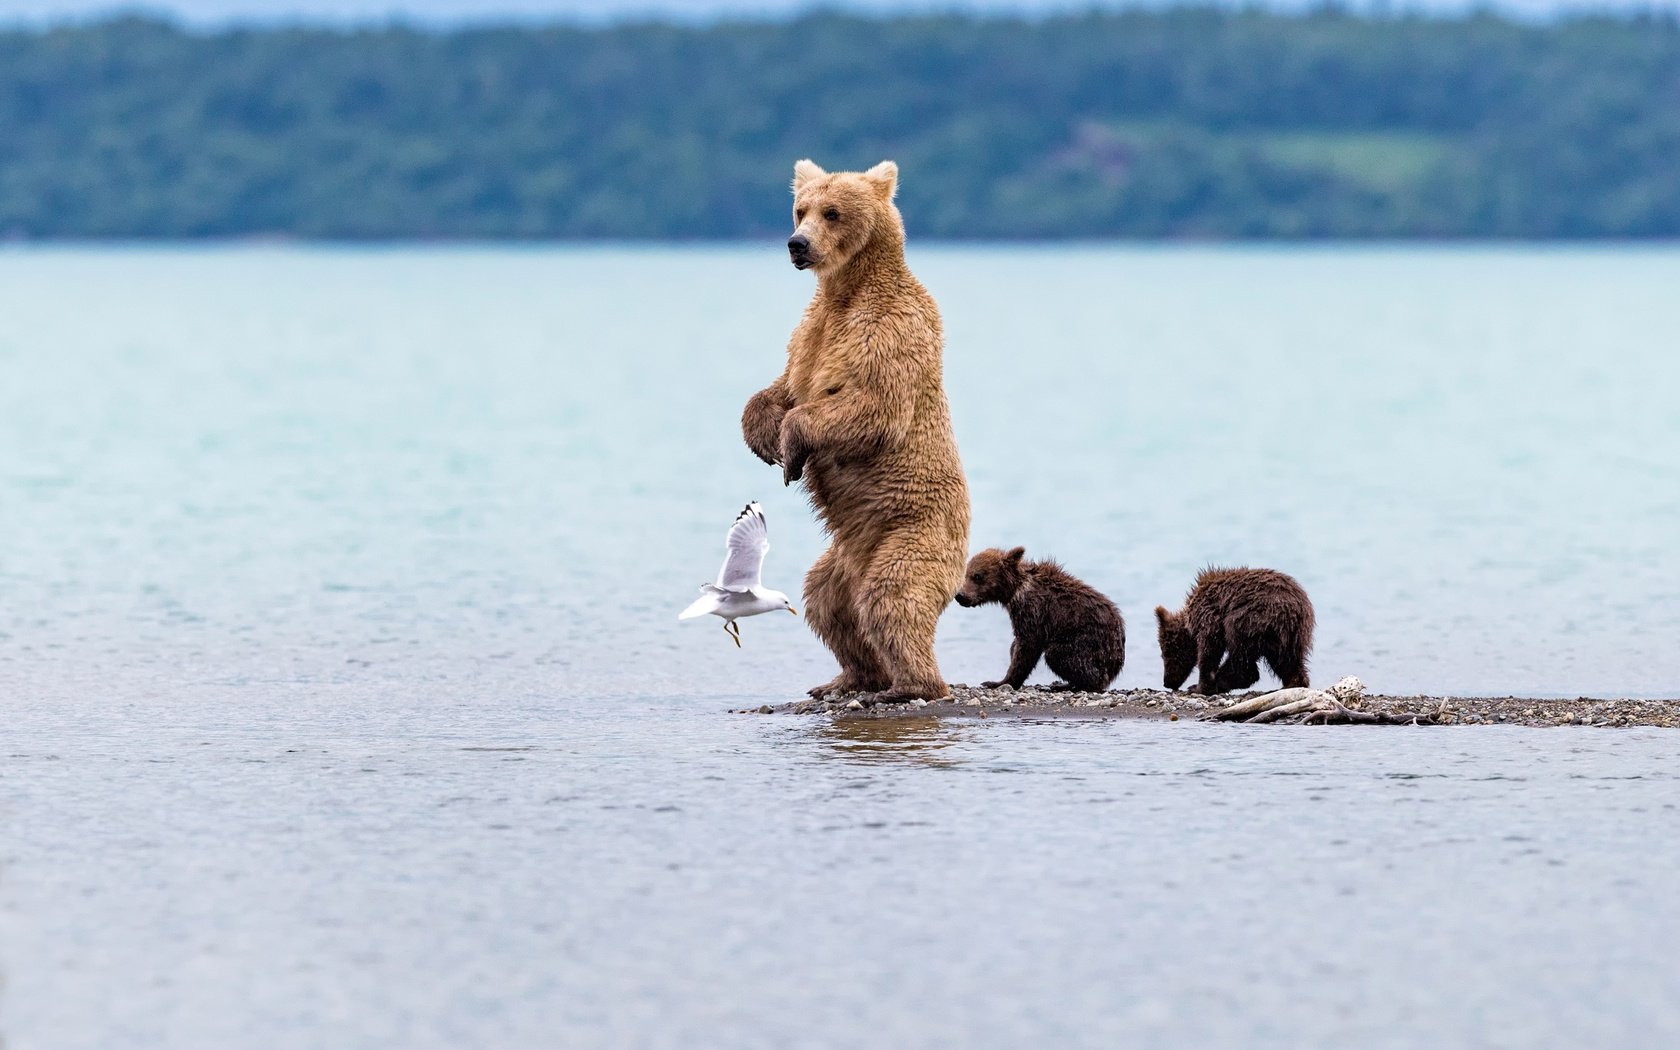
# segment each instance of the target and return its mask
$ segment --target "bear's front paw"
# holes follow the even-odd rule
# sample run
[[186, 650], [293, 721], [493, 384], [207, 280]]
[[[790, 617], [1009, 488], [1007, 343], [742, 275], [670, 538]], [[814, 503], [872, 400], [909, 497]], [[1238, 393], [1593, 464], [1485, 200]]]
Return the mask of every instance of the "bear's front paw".
[[743, 413], [742, 426], [744, 440], [753, 454], [768, 464], [774, 465], [778, 462], [780, 433], [786, 410], [769, 391], [762, 391], [749, 400]]
[[789, 485], [802, 478], [805, 466], [811, 453], [810, 446], [805, 437], [799, 416], [790, 413], [785, 419], [782, 428], [780, 444], [780, 460], [784, 468], [784, 486]]
[[986, 689], [1015, 688], [1005, 681], [985, 681], [981, 683], [981, 687]]

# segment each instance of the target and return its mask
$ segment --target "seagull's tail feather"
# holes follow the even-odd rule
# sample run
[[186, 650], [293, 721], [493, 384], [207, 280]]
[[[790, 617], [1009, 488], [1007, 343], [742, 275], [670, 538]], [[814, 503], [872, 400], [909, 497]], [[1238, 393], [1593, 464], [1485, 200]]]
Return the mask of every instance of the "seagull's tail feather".
[[699, 617], [713, 612], [719, 605], [719, 600], [713, 588], [703, 594], [678, 615], [678, 620], [684, 620]]

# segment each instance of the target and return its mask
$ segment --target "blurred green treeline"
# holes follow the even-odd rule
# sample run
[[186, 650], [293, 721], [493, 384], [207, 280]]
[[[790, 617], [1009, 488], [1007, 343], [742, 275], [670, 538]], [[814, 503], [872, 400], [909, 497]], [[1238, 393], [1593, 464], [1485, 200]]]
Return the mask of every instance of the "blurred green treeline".
[[252, 28], [202, 32], [144, 18], [0, 33], [0, 235], [35, 237], [698, 238], [757, 236], [786, 230], [791, 164], [806, 155], [833, 169], [895, 158], [903, 170], [900, 201], [914, 235], [971, 238], [1215, 237], [1680, 237], [1680, 23], [1671, 17], [1582, 18], [1532, 25], [1483, 14], [1450, 19], [1178, 8], [1033, 20], [944, 16], [877, 19], [828, 14], [781, 22], [415, 29]]

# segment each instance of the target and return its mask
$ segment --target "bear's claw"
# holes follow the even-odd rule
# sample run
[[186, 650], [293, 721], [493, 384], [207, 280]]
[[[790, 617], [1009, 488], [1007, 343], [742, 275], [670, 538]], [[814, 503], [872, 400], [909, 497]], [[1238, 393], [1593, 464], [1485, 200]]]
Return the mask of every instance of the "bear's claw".
[[804, 465], [807, 457], [804, 453], [800, 452], [789, 458], [784, 465], [784, 483], [785, 487], [802, 478]]

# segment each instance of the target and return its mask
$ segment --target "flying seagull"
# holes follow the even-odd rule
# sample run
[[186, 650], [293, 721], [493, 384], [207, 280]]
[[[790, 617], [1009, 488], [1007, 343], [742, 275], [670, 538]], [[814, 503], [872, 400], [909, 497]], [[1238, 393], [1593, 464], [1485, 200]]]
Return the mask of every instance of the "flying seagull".
[[798, 615], [785, 593], [763, 587], [761, 583], [762, 564], [769, 548], [765, 515], [756, 501], [746, 505], [729, 530], [726, 557], [715, 584], [703, 584], [700, 589], [703, 595], [678, 615], [680, 621], [708, 614], [716, 615], [724, 620], [724, 629], [740, 648], [738, 618], [784, 609]]

